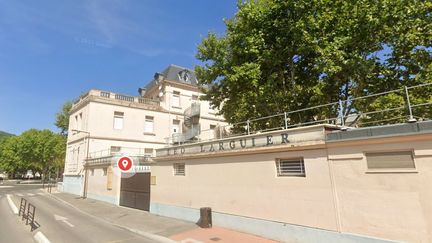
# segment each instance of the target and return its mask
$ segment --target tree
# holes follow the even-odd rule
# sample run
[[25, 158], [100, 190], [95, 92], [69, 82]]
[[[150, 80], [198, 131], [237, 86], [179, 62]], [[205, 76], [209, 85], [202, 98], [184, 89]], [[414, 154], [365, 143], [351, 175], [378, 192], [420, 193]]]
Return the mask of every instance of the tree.
[[69, 124], [69, 118], [70, 114], [69, 114], [72, 107], [72, 102], [68, 101], [63, 104], [61, 111], [60, 111], [56, 114], [56, 118], [55, 125], [60, 129], [60, 133], [64, 136], [68, 136], [67, 135]]
[[43, 176], [44, 181], [46, 176], [51, 169], [51, 171], [55, 168], [62, 168], [64, 162], [65, 150], [66, 142], [64, 137], [51, 131], [46, 129], [42, 130], [31, 129], [21, 134], [22, 144], [22, 148], [21, 153], [22, 159], [29, 167], [36, 171], [40, 171]]
[[49, 171], [53, 172], [63, 167], [64, 163], [66, 144], [66, 138], [47, 129], [43, 130], [31, 129], [24, 132], [19, 136], [11, 137], [0, 143], [0, 169], [8, 172], [13, 175], [17, 173], [23, 174], [28, 170], [32, 170], [34, 174], [37, 172], [45, 178]]
[[0, 142], [1, 142], [9, 137], [14, 136], [13, 134], [8, 133], [1, 131], [0, 132]]
[[[211, 31], [198, 47], [197, 58], [205, 64], [194, 68], [203, 87], [204, 99], [210, 101], [213, 106], [218, 107], [228, 122], [233, 123], [317, 105], [330, 103], [398, 88], [432, 81], [432, 3], [428, 1], [404, 0], [337, 0], [333, 1], [275, 0], [238, 1], [238, 10], [234, 18], [226, 21], [226, 34], [219, 37]], [[386, 105], [397, 106], [404, 101], [403, 94], [392, 94], [393, 97], [370, 99], [366, 102], [347, 102], [344, 112], [362, 112]], [[337, 105], [301, 113], [298, 117], [289, 117], [292, 123], [323, 119], [327, 117], [337, 117]], [[432, 102], [432, 89], [424, 89], [422, 94], [414, 94], [413, 100]], [[432, 115], [430, 107], [418, 113], [426, 117]], [[260, 128], [275, 125], [268, 122], [256, 124]], [[370, 115], [366, 118], [378, 120], [382, 118]]]
[[20, 139], [17, 135], [6, 139], [0, 143], [0, 171], [4, 171], [8, 173], [13, 178], [17, 173], [21, 174], [26, 172], [26, 166], [22, 162], [20, 151]]

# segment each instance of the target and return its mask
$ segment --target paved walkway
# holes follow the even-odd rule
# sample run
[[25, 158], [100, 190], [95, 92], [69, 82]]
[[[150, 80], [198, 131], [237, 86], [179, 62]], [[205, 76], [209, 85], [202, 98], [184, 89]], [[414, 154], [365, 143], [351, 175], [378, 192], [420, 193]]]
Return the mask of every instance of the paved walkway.
[[79, 196], [65, 193], [59, 193], [53, 191], [50, 195], [57, 199], [90, 215], [107, 221], [115, 225], [145, 236], [152, 236], [163, 242], [199, 243], [205, 243], [209, 242], [214, 243], [235, 243], [239, 242], [258, 243], [273, 243], [276, 242], [256, 236], [239, 232], [218, 227], [213, 227], [209, 229], [204, 229], [200, 228], [195, 224], [190, 222], [154, 215], [144, 211], [118, 206], [92, 199], [81, 199]]

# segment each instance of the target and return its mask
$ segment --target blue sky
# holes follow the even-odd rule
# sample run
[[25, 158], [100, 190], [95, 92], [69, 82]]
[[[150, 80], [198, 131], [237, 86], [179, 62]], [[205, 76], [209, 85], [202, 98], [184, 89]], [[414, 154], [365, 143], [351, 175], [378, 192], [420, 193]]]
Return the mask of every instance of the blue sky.
[[147, 83], [156, 71], [160, 71], [170, 64], [192, 67], [200, 62], [194, 58], [197, 45], [209, 30], [221, 34], [226, 30], [222, 18], [232, 18], [236, 10], [236, 1], [194, 0], [71, 0], [64, 1], [44, 0], [22, 0], [18, 1], [0, 0], [0, 130], [18, 134], [30, 128], [57, 130], [54, 124], [55, 114], [66, 100], [71, 100], [88, 90], [94, 88], [128, 94], [137, 95], [137, 88]]

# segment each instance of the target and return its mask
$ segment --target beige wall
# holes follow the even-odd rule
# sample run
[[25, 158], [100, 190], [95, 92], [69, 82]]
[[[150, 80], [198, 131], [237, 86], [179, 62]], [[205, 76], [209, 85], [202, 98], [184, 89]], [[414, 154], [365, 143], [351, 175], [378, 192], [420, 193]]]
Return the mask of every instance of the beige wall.
[[[114, 198], [118, 199], [120, 194], [120, 179], [114, 172], [112, 175], [112, 189], [110, 190], [107, 189], [107, 180], [108, 174], [104, 175], [103, 169], [108, 167], [106, 166], [99, 166], [93, 167], [88, 169], [88, 177], [87, 195], [92, 196], [96, 195], [102, 198]], [[91, 176], [91, 170], [94, 170], [94, 174]]]
[[[313, 227], [331, 230], [409, 242], [432, 242], [432, 135], [417, 135], [380, 139], [372, 139], [350, 142], [339, 142], [327, 143], [322, 149], [304, 150], [300, 147], [296, 151], [275, 153], [245, 154], [237, 156], [210, 156], [206, 158], [191, 158], [182, 160], [160, 161], [152, 167], [152, 175], [157, 177], [157, 184], [152, 187], [152, 203], [156, 203], [190, 208], [211, 207], [214, 211], [219, 212]], [[376, 151], [399, 151], [402, 150], [413, 150], [416, 170], [402, 170], [368, 171], [364, 153]], [[292, 158], [304, 157], [306, 177], [276, 177], [275, 158]], [[173, 164], [177, 162], [186, 162], [186, 176], [173, 176]]]
[[[196, 87], [189, 89], [182, 88], [182, 85], [178, 85], [171, 83], [163, 82], [164, 90], [164, 95], [162, 98], [161, 106], [165, 109], [174, 112], [178, 112], [183, 113], [185, 109], [191, 106], [192, 102], [198, 102], [193, 100], [192, 99], [192, 95], [201, 96], [204, 94], [198, 91]], [[201, 105], [201, 116], [206, 118], [213, 119], [221, 119], [222, 117], [215, 115], [218, 111], [215, 109], [211, 109], [209, 101], [199, 100], [198, 101]], [[180, 108], [172, 106], [173, 95], [174, 91], [180, 92]]]
[[[342, 231], [347, 232], [370, 235], [397, 240], [403, 240], [411, 242], [432, 242], [432, 183], [432, 141], [413, 141], [399, 142], [401, 138], [386, 140], [384, 144], [362, 144], [335, 144], [329, 145], [329, 157], [334, 170], [335, 181]], [[414, 150], [415, 172], [403, 171], [397, 173], [390, 170], [383, 170], [379, 173], [368, 172], [366, 159], [363, 152], [386, 151], [398, 151], [401, 150]]]
[[[172, 161], [176, 162], [186, 162], [186, 176], [174, 176], [172, 162], [161, 162], [152, 166], [152, 175], [156, 175], [157, 185], [151, 187], [152, 195], [152, 202], [185, 207], [197, 208], [210, 206], [214, 211], [232, 214], [323, 228], [323, 229], [336, 230], [336, 221], [331, 187], [328, 175], [328, 169], [325, 150], [316, 150], [301, 153], [297, 152], [274, 153], [199, 159], [192, 159], [185, 161]], [[275, 167], [275, 158], [296, 158], [303, 155], [307, 173], [305, 177], [277, 177]]]

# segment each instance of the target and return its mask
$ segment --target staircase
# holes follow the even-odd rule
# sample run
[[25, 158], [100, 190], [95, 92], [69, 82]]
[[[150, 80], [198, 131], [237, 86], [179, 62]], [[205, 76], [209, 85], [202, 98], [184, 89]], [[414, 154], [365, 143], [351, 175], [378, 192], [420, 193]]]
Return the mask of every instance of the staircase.
[[191, 104], [191, 106], [187, 108], [184, 112], [184, 126], [183, 133], [179, 133], [175, 134], [172, 135], [172, 139], [174, 144], [183, 143], [193, 140], [194, 138], [200, 134], [200, 126], [199, 122], [200, 116], [200, 103], [196, 102]]

